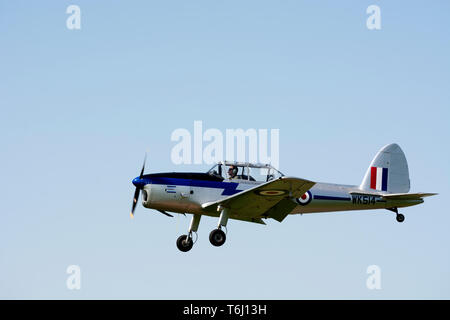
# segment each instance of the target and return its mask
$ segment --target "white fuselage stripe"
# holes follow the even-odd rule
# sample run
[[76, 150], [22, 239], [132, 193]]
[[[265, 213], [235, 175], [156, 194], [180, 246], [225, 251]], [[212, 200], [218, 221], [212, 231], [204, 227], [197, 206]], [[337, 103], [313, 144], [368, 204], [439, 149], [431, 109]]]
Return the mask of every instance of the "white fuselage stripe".
[[383, 169], [382, 167], [378, 167], [377, 169], [376, 182], [376, 188], [377, 190], [381, 190], [382, 188], [382, 181], [383, 173]]

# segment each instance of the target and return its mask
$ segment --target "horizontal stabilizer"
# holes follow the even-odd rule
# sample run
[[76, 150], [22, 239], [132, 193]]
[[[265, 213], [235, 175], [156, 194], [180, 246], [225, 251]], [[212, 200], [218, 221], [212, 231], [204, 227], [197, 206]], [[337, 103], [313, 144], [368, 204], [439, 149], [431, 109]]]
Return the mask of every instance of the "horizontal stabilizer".
[[419, 200], [425, 197], [427, 197], [437, 195], [437, 193], [396, 193], [386, 194], [370, 192], [350, 192], [350, 194], [361, 195], [376, 196], [380, 196], [387, 200]]
[[388, 194], [382, 195], [383, 197], [384, 198], [388, 200], [418, 200], [423, 198], [426, 197], [437, 195], [437, 193], [399, 193], [397, 194]]

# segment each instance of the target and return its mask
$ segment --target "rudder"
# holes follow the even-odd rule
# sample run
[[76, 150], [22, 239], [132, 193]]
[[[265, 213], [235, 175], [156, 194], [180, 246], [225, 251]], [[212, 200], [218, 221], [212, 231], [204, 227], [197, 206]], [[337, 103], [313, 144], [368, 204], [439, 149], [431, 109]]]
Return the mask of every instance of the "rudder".
[[381, 191], [391, 193], [405, 193], [409, 192], [410, 188], [409, 172], [406, 158], [402, 150], [396, 143], [384, 146], [377, 154], [372, 161], [359, 188], [363, 190]]

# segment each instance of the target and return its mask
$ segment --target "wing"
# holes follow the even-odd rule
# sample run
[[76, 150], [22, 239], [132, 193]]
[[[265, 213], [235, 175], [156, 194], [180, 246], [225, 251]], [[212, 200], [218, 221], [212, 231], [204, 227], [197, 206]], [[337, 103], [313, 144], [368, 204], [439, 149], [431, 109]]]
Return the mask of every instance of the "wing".
[[210, 212], [217, 211], [219, 206], [225, 207], [230, 209], [230, 218], [242, 220], [252, 219], [264, 217], [270, 217], [281, 222], [292, 210], [297, 204], [292, 200], [301, 196], [315, 184], [315, 182], [303, 179], [291, 177], [282, 177], [278, 179], [271, 181], [265, 183], [218, 201], [206, 203], [202, 205], [203, 210]]

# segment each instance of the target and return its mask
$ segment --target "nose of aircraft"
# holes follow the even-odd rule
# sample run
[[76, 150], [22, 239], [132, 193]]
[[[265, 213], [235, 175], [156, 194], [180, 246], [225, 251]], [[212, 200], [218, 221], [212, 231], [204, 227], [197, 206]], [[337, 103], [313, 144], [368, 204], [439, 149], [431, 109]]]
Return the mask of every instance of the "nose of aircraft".
[[133, 185], [137, 187], [138, 188], [142, 188], [144, 186], [144, 182], [142, 178], [141, 180], [140, 177], [137, 177], [132, 180]]

